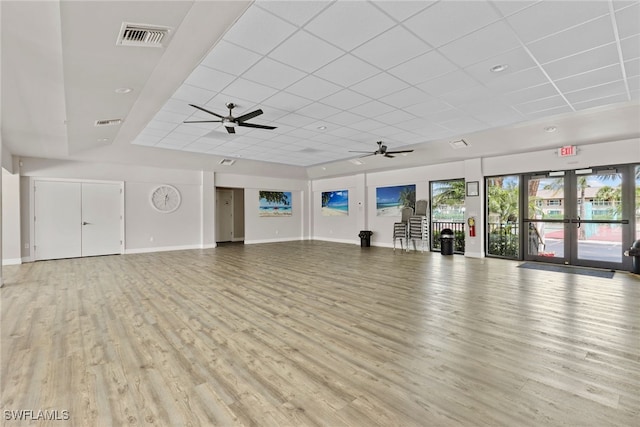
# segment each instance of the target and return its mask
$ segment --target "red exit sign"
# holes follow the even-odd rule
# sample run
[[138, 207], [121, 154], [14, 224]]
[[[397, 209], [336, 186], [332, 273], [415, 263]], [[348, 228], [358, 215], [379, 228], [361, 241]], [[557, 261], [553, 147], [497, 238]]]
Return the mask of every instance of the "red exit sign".
[[575, 156], [577, 153], [577, 147], [572, 145], [568, 146], [564, 146], [558, 149], [558, 155], [561, 157]]

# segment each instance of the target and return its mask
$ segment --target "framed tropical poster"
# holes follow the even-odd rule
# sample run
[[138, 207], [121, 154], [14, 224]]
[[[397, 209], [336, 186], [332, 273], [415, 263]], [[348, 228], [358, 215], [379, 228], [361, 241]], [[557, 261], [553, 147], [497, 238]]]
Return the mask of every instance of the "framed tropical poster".
[[400, 186], [382, 187], [376, 188], [376, 216], [401, 216], [401, 209], [406, 206], [410, 207], [415, 209], [416, 191], [416, 185], [406, 185]]
[[348, 190], [336, 191], [322, 192], [322, 216], [348, 216], [349, 210]]
[[269, 191], [259, 191], [259, 217], [283, 217], [292, 216], [292, 208], [291, 201], [292, 199], [291, 192]]

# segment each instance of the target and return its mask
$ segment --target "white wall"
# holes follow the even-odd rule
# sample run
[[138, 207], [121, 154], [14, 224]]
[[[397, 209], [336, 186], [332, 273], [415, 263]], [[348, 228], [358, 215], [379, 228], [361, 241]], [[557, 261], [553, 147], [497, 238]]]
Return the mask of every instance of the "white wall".
[[[215, 177], [216, 187], [244, 188], [244, 240], [245, 244], [307, 239], [309, 238], [309, 228], [308, 224], [309, 210], [307, 201], [308, 195], [308, 180], [270, 178], [231, 174], [216, 173]], [[290, 191], [292, 195], [292, 217], [259, 217], [259, 194], [260, 190], [269, 191]]]
[[2, 171], [1, 190], [2, 204], [2, 253], [2, 265], [17, 264], [21, 263], [21, 243], [20, 234], [21, 230], [20, 223], [20, 179], [19, 175], [10, 173], [3, 168]]
[[[133, 167], [121, 165], [49, 160], [32, 158], [22, 158], [21, 174], [30, 180], [27, 185], [22, 185], [22, 197], [28, 200], [27, 206], [23, 206], [21, 217], [23, 222], [30, 224], [33, 195], [31, 182], [37, 178], [53, 178], [77, 180], [125, 181], [125, 253], [209, 247], [215, 242], [213, 205], [215, 198], [215, 191], [212, 172], [206, 172], [146, 167]], [[162, 214], [152, 208], [149, 199], [153, 188], [160, 184], [169, 184], [175, 186], [181, 193], [181, 207], [172, 213]], [[23, 226], [22, 241], [31, 242], [30, 229]], [[22, 256], [28, 260], [32, 257], [29, 249], [23, 249]]]
[[[355, 243], [359, 242], [358, 233], [361, 228], [364, 228], [365, 220], [364, 180], [362, 179], [363, 175], [353, 175], [355, 176], [325, 179], [313, 181], [311, 188], [312, 192], [312, 198], [311, 211], [313, 218], [313, 228], [312, 233], [313, 239], [332, 241], [346, 243]], [[349, 206], [348, 216], [322, 216], [322, 192], [333, 191], [339, 191], [342, 190], [348, 190]]]

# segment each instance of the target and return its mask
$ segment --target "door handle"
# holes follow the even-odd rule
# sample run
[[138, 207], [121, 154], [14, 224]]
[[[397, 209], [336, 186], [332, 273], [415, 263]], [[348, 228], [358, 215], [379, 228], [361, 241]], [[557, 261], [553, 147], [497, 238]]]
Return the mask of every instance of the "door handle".
[[83, 222], [82, 225], [90, 225], [90, 223], [88, 222]]
[[577, 228], [579, 229], [581, 226], [581, 220], [580, 216], [578, 216], [577, 221], [578, 225]]

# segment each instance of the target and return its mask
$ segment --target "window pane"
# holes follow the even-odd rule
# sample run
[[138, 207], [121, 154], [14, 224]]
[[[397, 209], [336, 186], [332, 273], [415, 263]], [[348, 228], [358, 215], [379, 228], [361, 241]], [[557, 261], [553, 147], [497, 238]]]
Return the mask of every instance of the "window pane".
[[431, 195], [431, 224], [432, 248], [435, 250], [440, 250], [440, 233], [442, 229], [449, 228], [454, 232], [454, 252], [464, 252], [464, 240], [465, 236], [464, 225], [465, 203], [465, 180], [449, 180], [447, 181], [434, 181], [430, 183]]
[[502, 176], [486, 178], [488, 217], [487, 240], [487, 250], [489, 255], [513, 258], [519, 258], [519, 252], [520, 232], [519, 228], [520, 220], [519, 204], [520, 180], [519, 176]]

